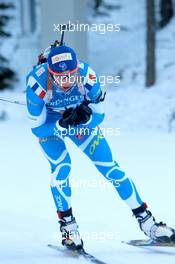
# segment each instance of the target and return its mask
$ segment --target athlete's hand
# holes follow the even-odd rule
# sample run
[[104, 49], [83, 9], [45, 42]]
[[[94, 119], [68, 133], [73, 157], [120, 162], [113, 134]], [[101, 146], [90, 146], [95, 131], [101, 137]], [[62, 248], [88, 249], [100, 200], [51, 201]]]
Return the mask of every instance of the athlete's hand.
[[71, 107], [71, 108], [66, 109], [64, 112], [62, 117], [59, 121], [59, 125], [64, 128], [69, 129], [67, 128], [72, 127], [76, 125], [76, 121], [78, 117], [77, 116], [77, 112], [75, 107], [75, 109]]
[[76, 125], [83, 124], [87, 123], [89, 120], [92, 114], [92, 110], [91, 109], [88, 105], [86, 101], [84, 101], [84, 102], [80, 104], [80, 105], [76, 107], [77, 116]]
[[84, 124], [88, 122], [92, 114], [92, 110], [91, 109], [86, 101], [85, 101], [79, 105], [75, 108], [72, 108], [72, 107], [65, 110], [62, 117], [59, 121], [59, 125], [62, 127], [67, 129], [67, 128], [76, 126], [82, 124]]

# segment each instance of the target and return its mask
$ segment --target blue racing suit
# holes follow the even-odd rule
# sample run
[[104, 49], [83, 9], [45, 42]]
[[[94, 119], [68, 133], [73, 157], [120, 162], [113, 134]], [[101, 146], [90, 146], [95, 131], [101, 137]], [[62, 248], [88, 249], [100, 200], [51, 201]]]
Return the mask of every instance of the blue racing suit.
[[[98, 125], [103, 121], [104, 117], [103, 103], [99, 99], [102, 93], [98, 76], [88, 64], [79, 61], [78, 73], [81, 81], [75, 82], [69, 91], [65, 92], [52, 81], [50, 89], [48, 85], [49, 76], [47, 62], [35, 67], [28, 75], [27, 80], [26, 99], [27, 103], [28, 115], [31, 122], [31, 128], [34, 135], [39, 138], [39, 142], [51, 167], [51, 190], [57, 211], [64, 212], [71, 208], [71, 187], [69, 183], [69, 178], [71, 167], [71, 160], [65, 144], [65, 138], [68, 137], [89, 157], [96, 167], [105, 178], [113, 184], [120, 197], [128, 204], [131, 209], [137, 208], [143, 203], [132, 180], [128, 178], [124, 172], [120, 168], [114, 159], [109, 146]], [[78, 125], [70, 130], [64, 128], [59, 125], [59, 121], [65, 110], [70, 107], [74, 108], [82, 103], [85, 99], [92, 101], [89, 105], [92, 111], [91, 119], [85, 124]]]

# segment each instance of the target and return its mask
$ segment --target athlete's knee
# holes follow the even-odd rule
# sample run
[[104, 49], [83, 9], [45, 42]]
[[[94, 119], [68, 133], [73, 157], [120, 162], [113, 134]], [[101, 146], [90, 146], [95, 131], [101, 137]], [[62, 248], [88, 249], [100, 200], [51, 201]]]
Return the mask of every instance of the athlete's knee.
[[97, 167], [99, 170], [104, 176], [107, 180], [116, 185], [120, 182], [124, 181], [126, 179], [125, 172], [121, 170], [119, 166], [116, 162], [111, 162], [114, 164], [112, 165], [111, 166], [110, 162], [106, 162], [106, 165], [104, 162], [103, 166], [97, 166]]
[[125, 175], [125, 172], [120, 169], [116, 164], [115, 166], [114, 166], [108, 170], [108, 171], [105, 176], [107, 179], [116, 180], [120, 180], [124, 179]]
[[[69, 177], [71, 169], [71, 160], [69, 154], [67, 153], [63, 159], [58, 163], [54, 164], [52, 162], [51, 167], [51, 187], [62, 186], [62, 188], [66, 186], [67, 185], [69, 181]], [[64, 154], [65, 153], [61, 154], [64, 155]]]

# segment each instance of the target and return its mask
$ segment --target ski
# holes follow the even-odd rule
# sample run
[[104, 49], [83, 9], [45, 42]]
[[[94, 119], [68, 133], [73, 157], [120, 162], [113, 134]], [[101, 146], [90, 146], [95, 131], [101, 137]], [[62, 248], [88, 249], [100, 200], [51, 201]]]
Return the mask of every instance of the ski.
[[139, 240], [135, 240], [123, 241], [121, 242], [129, 245], [139, 247], [175, 247], [175, 242], [160, 242], [154, 241], [150, 239], [143, 239]]
[[83, 249], [72, 250], [65, 247], [58, 246], [50, 244], [48, 244], [48, 247], [63, 253], [68, 254], [68, 256], [73, 256], [71, 257], [77, 258], [81, 256], [83, 256], [87, 261], [97, 264], [107, 264], [107, 263], [100, 260], [94, 256], [87, 252]]

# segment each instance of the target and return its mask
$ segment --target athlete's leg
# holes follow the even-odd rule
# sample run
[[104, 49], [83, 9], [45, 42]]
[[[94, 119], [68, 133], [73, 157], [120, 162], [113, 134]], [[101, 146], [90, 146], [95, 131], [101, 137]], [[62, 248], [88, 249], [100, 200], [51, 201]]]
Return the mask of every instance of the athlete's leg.
[[75, 143], [92, 161], [100, 172], [113, 184], [115, 188], [118, 192], [122, 200], [123, 200], [128, 204], [136, 218], [142, 231], [153, 240], [166, 242], [168, 241], [175, 242], [175, 233], [174, 229], [169, 227], [161, 222], [157, 223], [151, 213], [147, 208], [146, 204], [142, 202], [140, 197], [132, 180], [127, 177], [124, 172], [120, 169], [118, 165], [113, 159], [111, 151], [109, 146], [106, 140], [103, 136], [100, 130], [98, 130], [97, 134], [92, 133], [88, 135], [76, 137], [72, 137], [72, 139]]
[[57, 211], [62, 212], [69, 210], [71, 207], [71, 200], [70, 202], [71, 194], [71, 189], [69, 183], [69, 177], [71, 166], [71, 162], [70, 157], [67, 151], [64, 141], [60, 138], [56, 136], [49, 136], [51, 137], [41, 138], [40, 137], [39, 142], [45, 155], [49, 162], [51, 166], [51, 190], [57, 210]]
[[143, 203], [140, 197], [132, 180], [126, 176], [126, 175], [120, 168], [118, 164], [114, 160], [109, 146], [107, 142], [100, 129], [95, 132], [91, 132], [87, 135], [76, 137], [78, 136], [72, 136], [71, 138], [74, 142], [92, 161], [96, 167], [104, 176], [108, 180], [112, 183], [119, 194], [122, 200], [126, 202], [132, 210], [142, 205]]
[[83, 244], [79, 233], [77, 224], [72, 212], [70, 197], [71, 199], [71, 188], [69, 184], [69, 177], [71, 166], [71, 161], [64, 142], [62, 139], [56, 136], [49, 137], [40, 139], [40, 144], [43, 150], [46, 157], [50, 163], [51, 167], [51, 189], [57, 210], [60, 226], [60, 230], [62, 234], [62, 244], [72, 249], [77, 248], [81, 248]]

